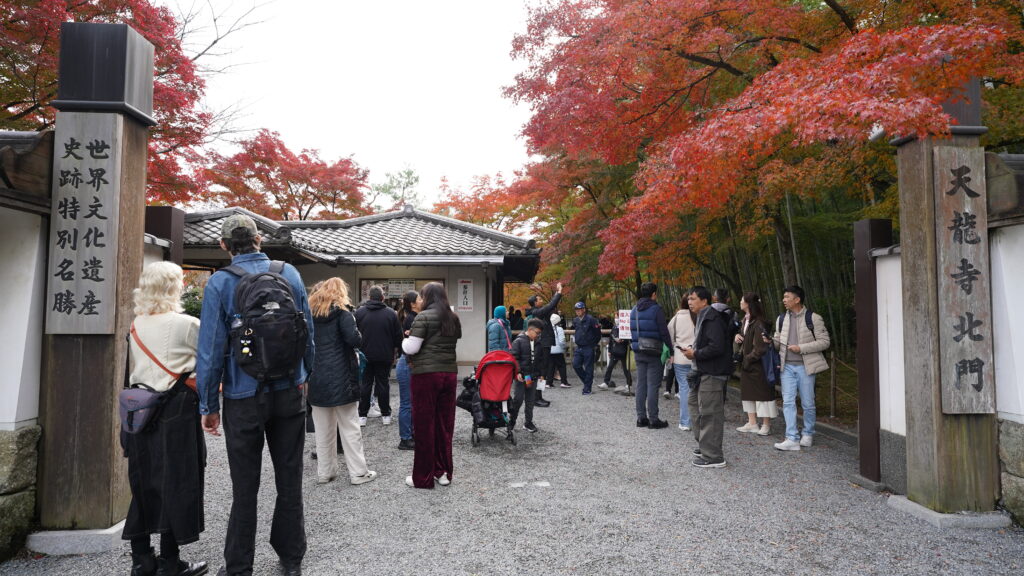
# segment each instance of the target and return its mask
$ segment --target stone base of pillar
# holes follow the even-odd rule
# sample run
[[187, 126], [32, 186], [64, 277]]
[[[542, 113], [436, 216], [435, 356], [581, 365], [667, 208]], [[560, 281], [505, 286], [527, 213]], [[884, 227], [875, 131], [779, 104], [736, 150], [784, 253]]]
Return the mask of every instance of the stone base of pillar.
[[1008, 515], [1002, 512], [987, 512], [981, 513], [973, 512], [953, 513], [949, 514], [937, 512], [910, 500], [904, 496], [893, 495], [888, 498], [888, 506], [926, 522], [938, 528], [985, 529], [1002, 529], [1011, 526], [1012, 522]]
[[109, 551], [121, 545], [122, 541], [121, 536], [125, 522], [122, 521], [114, 526], [101, 530], [70, 530], [37, 532], [29, 535], [25, 546], [31, 551], [53, 556], [91, 554]]

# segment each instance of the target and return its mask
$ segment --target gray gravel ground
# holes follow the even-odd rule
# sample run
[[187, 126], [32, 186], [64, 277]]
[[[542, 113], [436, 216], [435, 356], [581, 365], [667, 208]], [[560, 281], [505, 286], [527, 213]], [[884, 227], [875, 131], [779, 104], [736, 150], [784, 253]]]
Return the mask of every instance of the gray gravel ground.
[[[306, 458], [305, 492], [308, 551], [304, 565], [305, 574], [437, 574], [441, 575], [660, 574], [1024, 574], [1024, 532], [1017, 528], [999, 531], [940, 530], [886, 507], [886, 497], [852, 485], [844, 478], [857, 467], [855, 449], [819, 435], [813, 448], [797, 453], [779, 453], [770, 445], [781, 438], [782, 418], [774, 421], [773, 436], [765, 438], [734, 431], [744, 420], [735, 401], [728, 406], [725, 446], [728, 468], [703, 471], [690, 465], [693, 437], [675, 428], [652, 430], [635, 428], [633, 400], [604, 391], [585, 398], [578, 387], [545, 392], [553, 407], [536, 410], [537, 435], [518, 430], [519, 445], [513, 448], [499, 436], [475, 449], [469, 443], [470, 416], [459, 409], [454, 443], [455, 475], [452, 486], [429, 491], [406, 488], [403, 478], [411, 472], [412, 452], [397, 451], [398, 429], [372, 418], [364, 433], [368, 461], [381, 477], [361, 487], [339, 482], [317, 487], [314, 462]], [[183, 548], [186, 559], [210, 561], [212, 575], [220, 567], [230, 490], [223, 439], [211, 437], [206, 499], [207, 530], [200, 542]], [[31, 559], [27, 554], [0, 565], [0, 576], [47, 574], [129, 574], [128, 543], [109, 553], [75, 557]], [[264, 468], [255, 574], [279, 574], [276, 556], [267, 542], [273, 502], [273, 476], [267, 454]], [[661, 399], [662, 417], [676, 415], [679, 401]]]

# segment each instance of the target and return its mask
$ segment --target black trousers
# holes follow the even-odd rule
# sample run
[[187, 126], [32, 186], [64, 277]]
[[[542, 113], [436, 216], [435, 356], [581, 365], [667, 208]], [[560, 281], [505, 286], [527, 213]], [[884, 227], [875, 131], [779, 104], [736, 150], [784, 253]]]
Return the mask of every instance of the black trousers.
[[527, 388], [524, 383], [517, 380], [513, 382], [512, 390], [513, 394], [509, 416], [512, 423], [516, 424], [519, 411], [525, 401], [526, 406], [525, 411], [525, 424], [533, 423], [533, 415], [536, 396], [536, 380], [533, 381], [531, 387]]
[[378, 405], [382, 416], [391, 416], [389, 380], [392, 363], [390, 361], [378, 362], [367, 362], [360, 388], [360, 399], [358, 409], [359, 417], [366, 417], [369, 410], [372, 393], [376, 393]]
[[564, 353], [549, 353], [547, 369], [545, 373], [545, 379], [548, 386], [553, 386], [554, 378], [554, 373], [557, 371], [562, 382], [568, 382], [568, 376]]
[[276, 497], [271, 527], [270, 542], [283, 564], [290, 565], [302, 562], [306, 549], [302, 488], [305, 411], [303, 394], [299, 387], [291, 387], [275, 392], [267, 391], [246, 399], [224, 399], [222, 414], [232, 486], [232, 503], [228, 524], [224, 553], [227, 575], [252, 575], [257, 524], [257, 498], [261, 476], [264, 441], [268, 446], [274, 470]]
[[618, 357], [610, 354], [610, 360], [606, 369], [603, 382], [610, 384], [614, 369], [617, 364], [621, 364], [622, 369], [626, 382], [627, 386], [632, 387], [632, 377], [628, 367], [627, 357]]

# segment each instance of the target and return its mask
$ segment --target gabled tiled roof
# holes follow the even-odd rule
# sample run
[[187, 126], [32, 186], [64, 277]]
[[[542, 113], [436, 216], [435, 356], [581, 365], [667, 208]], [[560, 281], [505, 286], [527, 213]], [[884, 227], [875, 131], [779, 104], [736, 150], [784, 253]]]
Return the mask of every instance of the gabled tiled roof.
[[184, 240], [186, 247], [216, 246], [219, 241], [221, 224], [230, 214], [243, 213], [253, 217], [266, 242], [291, 245], [296, 249], [324, 260], [337, 261], [352, 256], [534, 256], [540, 254], [533, 241], [457, 220], [417, 210], [407, 206], [403, 210], [340, 221], [273, 221], [239, 208], [186, 214]]

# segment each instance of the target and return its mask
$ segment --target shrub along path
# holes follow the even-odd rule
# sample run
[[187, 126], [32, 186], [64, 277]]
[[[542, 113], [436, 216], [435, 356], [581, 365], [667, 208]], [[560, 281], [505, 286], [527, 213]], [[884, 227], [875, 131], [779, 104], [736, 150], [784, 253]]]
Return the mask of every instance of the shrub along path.
[[[743, 420], [737, 402], [729, 401], [725, 439], [727, 468], [704, 471], [691, 466], [692, 436], [677, 429], [678, 400], [661, 399], [662, 414], [673, 426], [663, 430], [636, 429], [632, 399], [602, 391], [585, 398], [576, 387], [545, 392], [553, 406], [536, 410], [537, 435], [518, 430], [519, 445], [513, 448], [498, 436], [476, 448], [470, 446], [470, 416], [459, 409], [454, 447], [456, 472], [452, 486], [429, 491], [406, 488], [404, 478], [411, 471], [412, 452], [397, 451], [398, 427], [372, 418], [364, 433], [368, 460], [381, 477], [367, 485], [353, 486], [342, 480], [317, 487], [314, 462], [306, 458], [305, 507], [309, 548], [304, 565], [305, 574], [442, 574], [446, 575], [595, 574], [1018, 574], [1024, 571], [1024, 532], [1018, 529], [995, 531], [940, 530], [886, 507], [886, 497], [853, 486], [844, 478], [856, 468], [855, 448], [821, 436], [813, 448], [796, 453], [779, 453], [770, 446], [781, 438], [782, 418], [776, 419], [770, 438], [735, 432]], [[182, 548], [185, 559], [210, 561], [212, 575], [219, 568], [231, 495], [223, 439], [210, 437], [206, 503], [207, 529], [200, 542]], [[115, 551], [90, 556], [32, 559], [25, 554], [0, 566], [0, 575], [73, 574], [128, 574], [130, 565], [127, 542]], [[273, 473], [265, 456], [256, 574], [278, 574], [277, 558], [267, 542], [273, 502]]]

